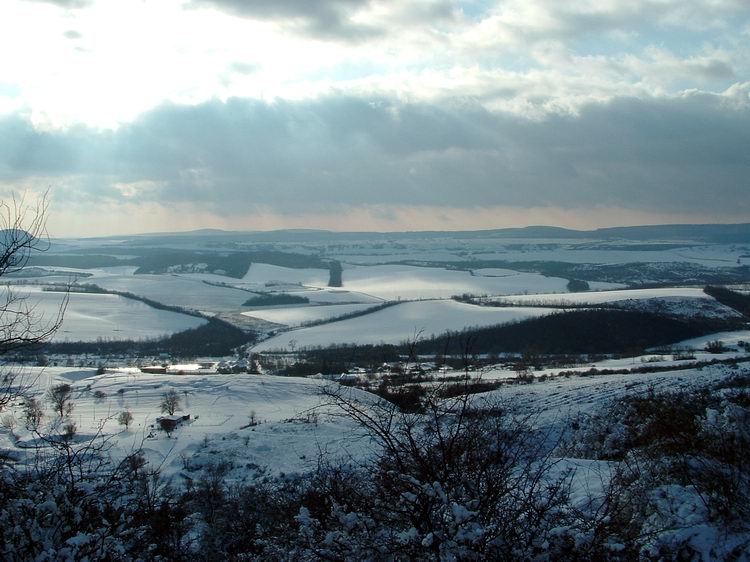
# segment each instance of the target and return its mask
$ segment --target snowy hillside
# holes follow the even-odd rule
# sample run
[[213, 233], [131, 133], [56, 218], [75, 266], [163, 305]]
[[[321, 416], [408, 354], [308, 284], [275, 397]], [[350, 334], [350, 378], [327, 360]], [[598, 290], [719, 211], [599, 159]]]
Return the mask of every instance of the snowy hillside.
[[[13, 286], [12, 291], [14, 298], [23, 299], [10, 306], [10, 310], [24, 312], [27, 308], [33, 312], [40, 327], [54, 324], [63, 304], [65, 304], [63, 322], [53, 337], [53, 341], [82, 341], [140, 339], [159, 338], [203, 325], [206, 321], [200, 318], [166, 310], [160, 310], [135, 300], [109, 294], [80, 293], [72, 292], [68, 296], [63, 292], [43, 291], [37, 286]], [[0, 290], [0, 298], [4, 298], [5, 292]]]
[[[320, 403], [320, 390], [328, 383], [312, 379], [250, 375], [150, 375], [127, 369], [96, 375], [94, 370], [27, 367], [23, 372], [23, 380], [31, 383], [30, 396], [36, 396], [45, 406], [44, 424], [54, 423], [54, 417], [44, 397], [48, 389], [60, 384], [71, 384], [74, 407], [70, 417], [78, 426], [78, 440], [85, 440], [100, 431], [111, 439], [115, 446], [111, 453], [122, 458], [134, 449], [142, 449], [148, 461], [159, 468], [163, 476], [172, 477], [184, 472], [184, 458], [194, 458], [193, 467], [196, 471], [202, 464], [215, 462], [217, 455], [225, 455], [241, 467], [248, 465], [267, 467], [274, 472], [299, 472], [314, 467], [321, 450], [336, 455], [359, 450], [363, 444], [349, 440], [353, 425], [327, 417], [326, 410], [315, 410]], [[190, 420], [180, 425], [170, 437], [155, 425], [164, 393], [174, 389], [179, 398], [178, 415], [190, 415]], [[2, 433], [1, 447], [19, 452], [22, 456], [33, 449], [35, 438], [19, 424], [17, 441], [10, 440], [7, 432]], [[132, 412], [133, 422], [128, 430], [118, 423], [118, 415], [124, 411]], [[20, 401], [10, 413], [19, 420], [24, 416]], [[250, 426], [251, 416], [257, 425]]]
[[498, 308], [484, 307], [462, 303], [451, 300], [430, 300], [424, 301], [406, 302], [359, 317], [308, 328], [303, 328], [286, 332], [262, 342], [254, 347], [254, 351], [261, 351], [289, 347], [291, 341], [295, 342], [297, 348], [349, 343], [365, 344], [390, 343], [399, 343], [419, 335], [423, 337], [441, 334], [449, 330], [461, 330], [468, 327], [488, 326], [536, 317], [555, 312], [554, 309], [517, 307]]

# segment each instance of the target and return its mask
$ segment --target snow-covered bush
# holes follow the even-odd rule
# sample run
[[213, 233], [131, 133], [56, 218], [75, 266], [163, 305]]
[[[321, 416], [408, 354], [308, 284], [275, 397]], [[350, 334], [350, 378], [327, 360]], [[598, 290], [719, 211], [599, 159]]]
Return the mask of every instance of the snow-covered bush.
[[569, 456], [615, 461], [604, 496], [594, 500], [600, 502], [596, 510], [612, 514], [606, 531], [610, 538], [618, 538], [630, 551], [648, 559], [680, 559], [703, 560], [728, 559], [743, 553], [750, 554], [749, 532], [750, 498], [750, 398], [746, 379], [738, 377], [713, 388], [679, 393], [653, 393], [623, 398], [606, 410], [576, 421], [574, 434], [562, 451]]
[[67, 440], [47, 441], [45, 451], [39, 450], [37, 461], [31, 465], [0, 469], [0, 558], [7, 561], [90, 560], [179, 559], [183, 554], [186, 516], [179, 497], [163, 486], [154, 474], [145, 469], [142, 457], [136, 452], [115, 465], [108, 460], [104, 441], [96, 439], [75, 445]]
[[552, 531], [566, 524], [567, 474], [552, 475], [553, 463], [544, 436], [534, 432], [526, 419], [517, 419], [499, 404], [486, 404], [466, 396], [443, 400], [427, 395], [424, 414], [403, 413], [385, 400], [364, 404], [345, 388], [328, 393], [329, 403], [338, 407], [342, 414], [356, 421], [367, 431], [377, 448], [370, 463], [353, 469], [319, 474], [317, 486], [325, 500], [323, 506], [303, 506], [298, 515], [303, 545], [317, 556], [330, 559], [438, 559], [442, 560], [521, 559], [537, 556], [548, 550]]

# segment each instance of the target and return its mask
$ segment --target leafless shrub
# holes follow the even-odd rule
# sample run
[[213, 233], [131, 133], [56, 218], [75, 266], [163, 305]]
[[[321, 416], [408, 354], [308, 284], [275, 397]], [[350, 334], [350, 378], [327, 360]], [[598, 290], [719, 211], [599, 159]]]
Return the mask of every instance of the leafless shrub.
[[11, 436], [15, 438], [15, 430], [18, 424], [17, 420], [15, 416], [11, 414], [8, 414], [2, 417], [1, 423], [2, 427], [8, 431]]
[[32, 431], [36, 431], [38, 428], [44, 416], [44, 412], [40, 402], [35, 397], [25, 398], [24, 405], [24, 417], [26, 428]]
[[[465, 395], [445, 400], [432, 393], [424, 399], [424, 413], [403, 413], [394, 405], [382, 400], [366, 401], [349, 389], [330, 387], [324, 396], [328, 408], [337, 408], [343, 416], [357, 423], [378, 446], [374, 460], [363, 468], [365, 476], [358, 480], [357, 491], [328, 480], [329, 512], [314, 514], [308, 507], [303, 517], [310, 548], [323, 558], [344, 558], [353, 554], [375, 557], [399, 555], [409, 558], [499, 558], [532, 555], [540, 544], [537, 540], [563, 521], [561, 508], [567, 500], [567, 476], [552, 476], [553, 461], [544, 437], [533, 430], [529, 419], [510, 416], [505, 406]], [[327, 544], [315, 543], [324, 536], [328, 537]], [[346, 520], [357, 522], [349, 527]]]
[[53, 386], [49, 388], [45, 395], [46, 399], [52, 405], [53, 409], [58, 416], [62, 418], [72, 413], [74, 406], [72, 399], [72, 388], [70, 384], [62, 383]]
[[132, 423], [133, 419], [133, 414], [128, 410], [120, 412], [117, 419], [120, 425], [125, 426], [125, 430], [127, 431]]

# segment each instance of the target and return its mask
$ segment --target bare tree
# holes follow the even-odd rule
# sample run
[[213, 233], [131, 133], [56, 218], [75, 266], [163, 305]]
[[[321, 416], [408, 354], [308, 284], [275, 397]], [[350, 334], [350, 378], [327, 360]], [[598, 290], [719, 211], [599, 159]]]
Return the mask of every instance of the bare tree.
[[72, 387], [68, 384], [62, 383], [49, 388], [46, 394], [46, 398], [51, 404], [54, 410], [61, 419], [72, 412], [74, 405], [72, 401]]
[[125, 426], [125, 430], [128, 430], [133, 420], [133, 414], [129, 410], [125, 410], [119, 414], [117, 419], [119, 424]]
[[15, 430], [17, 427], [17, 419], [11, 414], [6, 414], [0, 422], [1, 426], [8, 431], [12, 438], [16, 438], [15, 434]]
[[36, 431], [44, 416], [43, 408], [38, 400], [34, 397], [30, 397], [25, 400], [24, 407], [24, 417], [26, 428], [32, 431]]
[[62, 436], [64, 440], [69, 441], [73, 439], [76, 434], [78, 429], [76, 423], [71, 421], [65, 424], [62, 429]]
[[[34, 204], [28, 204], [23, 197], [19, 199], [14, 198], [9, 202], [0, 202], [0, 277], [6, 277], [19, 272], [26, 267], [33, 253], [46, 251], [50, 244], [46, 228], [46, 217], [48, 202], [46, 196]], [[43, 342], [54, 333], [60, 325], [65, 308], [62, 306], [55, 318], [46, 321], [34, 313], [34, 305], [28, 305], [28, 298], [16, 295], [6, 288], [5, 301], [0, 310], [0, 353], [6, 353], [18, 347]]]
[[[29, 262], [32, 255], [37, 252], [42, 252], [49, 248], [49, 240], [46, 228], [46, 218], [48, 201], [45, 195], [35, 203], [28, 203], [24, 197], [0, 202], [0, 278], [11, 276], [21, 271]], [[21, 348], [38, 345], [48, 340], [60, 327], [68, 300], [68, 292], [64, 294], [57, 312], [51, 317], [45, 317], [36, 310], [35, 304], [27, 295], [12, 289], [11, 284], [0, 287], [0, 356]], [[24, 381], [17, 370], [7, 370], [0, 378], [0, 411], [11, 401], [24, 393], [30, 385], [30, 381]]]
[[[62, 416], [70, 410], [71, 389], [65, 384], [52, 388], [49, 395], [59, 417], [48, 428], [41, 425], [44, 415], [40, 399], [29, 392], [35, 380], [21, 371], [0, 366], [0, 411], [7, 405], [21, 406], [23, 422], [34, 437], [23, 444], [34, 453], [17, 462], [0, 455], [0, 484], [3, 506], [0, 510], [0, 557], [5, 560], [43, 559], [50, 552], [67, 552], [68, 558], [93, 560], [162, 558], [185, 559], [174, 551], [175, 542], [167, 539], [161, 529], [178, 525], [185, 516], [163, 518], [162, 504], [163, 490], [156, 473], [144, 468], [145, 461], [139, 449], [118, 463], [110, 453], [113, 435], [104, 435], [103, 429], [108, 420], [102, 420], [95, 435], [80, 436], [75, 422]], [[29, 205], [23, 199], [0, 202], [0, 278], [22, 271], [36, 251], [44, 251], [49, 245], [45, 225], [47, 201], [45, 197], [35, 205]], [[67, 301], [66, 294], [57, 313], [46, 320], [34, 306], [33, 297], [0, 285], [0, 355], [44, 343], [61, 324]], [[0, 422], [11, 433], [15, 424], [7, 415]], [[167, 525], [151, 525], [157, 518]]]
[[173, 415], [176, 410], [180, 408], [180, 397], [174, 389], [172, 389], [162, 395], [162, 400], [160, 406], [162, 412], [171, 415]]

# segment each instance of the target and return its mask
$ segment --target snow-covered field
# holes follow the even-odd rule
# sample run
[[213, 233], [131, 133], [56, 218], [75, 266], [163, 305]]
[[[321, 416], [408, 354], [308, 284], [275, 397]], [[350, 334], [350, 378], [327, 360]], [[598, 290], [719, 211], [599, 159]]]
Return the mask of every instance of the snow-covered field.
[[[523, 273], [513, 270], [498, 268], [481, 268], [472, 270], [472, 274], [476, 276], [496, 278], [504, 278], [508, 281], [515, 281], [511, 278], [521, 275], [527, 275], [538, 276], [538, 274], [533, 274]], [[625, 286], [621, 284], [596, 281], [589, 281], [589, 287], [593, 290], [605, 290], [618, 289]], [[560, 292], [567, 293], [567, 286]], [[527, 291], [527, 288], [522, 291], [513, 291], [520, 293]], [[545, 277], [545, 279], [559, 279], [555, 278]]]
[[[71, 277], [61, 276], [34, 278], [30, 281], [41, 283], [69, 282], [76, 273], [89, 273], [89, 277], [78, 279], [77, 284], [94, 284], [108, 290], [127, 292], [165, 304], [197, 310], [210, 314], [237, 311], [246, 300], [253, 296], [250, 292], [229, 286], [224, 287], [208, 283], [225, 283], [230, 285], [240, 281], [234, 278], [212, 274], [134, 274], [136, 267], [130, 266], [114, 266], [101, 268], [83, 269], [59, 267], [39, 267], [57, 272], [67, 272]], [[12, 280], [17, 283], [17, 277]]]
[[[583, 243], [579, 240], [562, 243], [562, 240], [552, 244], [548, 241], [518, 239], [514, 245], [505, 242], [505, 246], [491, 252], [475, 253], [474, 257], [484, 259], [498, 259], [510, 261], [560, 261], [572, 263], [620, 264], [625, 263], [666, 263], [685, 262], [708, 267], [735, 267], [738, 259], [745, 251], [735, 245], [689, 245], [667, 249], [647, 250], [644, 243], [624, 243], [601, 242]], [[633, 249], [626, 249], [629, 245]]]
[[354, 292], [338, 288], [326, 288], [322, 289], [309, 288], [302, 290], [284, 290], [285, 294], [301, 296], [309, 299], [310, 303], [315, 304], [357, 304], [380, 303], [385, 299], [383, 299], [361, 293]]
[[[92, 276], [79, 282], [142, 295], [159, 302], [241, 318], [240, 314], [291, 327], [361, 311], [385, 300], [404, 302], [351, 319], [286, 331], [256, 345], [254, 351], [354, 343], [392, 343], [467, 328], [502, 324], [557, 312], [551, 305], [620, 303], [624, 307], [690, 315], [697, 310], [716, 316], [732, 314], [698, 288], [679, 288], [611, 290], [616, 284], [590, 283], [595, 292], [567, 293], [568, 280], [498, 268], [461, 271], [404, 265], [363, 265], [399, 259], [471, 260], [483, 257], [506, 261], [547, 260], [597, 264], [660, 263], [654, 270], [657, 277], [677, 261], [716, 267], [734, 266], [743, 248], [697, 246], [651, 251], [633, 244], [633, 249], [604, 249], [608, 243], [593, 241], [476, 240], [458, 243], [426, 240], [404, 243], [395, 253], [384, 243], [357, 253], [356, 244], [336, 246], [344, 262], [342, 289], [327, 288], [329, 272], [323, 269], [293, 269], [255, 263], [242, 280], [203, 272], [135, 276], [133, 266], [84, 270], [53, 268], [55, 277], [33, 279], [37, 282], [65, 281], [65, 275], [83, 271]], [[57, 383], [71, 384], [75, 406], [69, 419], [77, 425], [75, 440], [84, 443], [99, 432], [112, 446], [113, 459], [141, 449], [153, 468], [176, 486], [200, 477], [206, 466], [228, 463], [227, 484], [248, 482], [265, 474], [293, 474], [316, 468], [321, 454], [361, 462], [375, 446], [350, 419], [334, 415], [329, 406], [321, 406], [321, 389], [332, 383], [312, 379], [241, 374], [221, 375], [195, 371], [188, 365], [172, 369], [189, 373], [144, 374], [133, 368], [119, 368], [97, 376], [95, 368], [27, 367], [19, 375], [45, 408], [44, 427], [56, 421], [44, 392]], [[750, 330], [711, 334], [675, 345], [694, 350], [673, 353], [654, 350], [642, 357], [609, 359], [530, 372], [533, 384], [503, 384], [499, 389], [470, 398], [477, 404], [485, 400], [498, 400], [518, 414], [529, 414], [532, 425], [560, 433], [571, 427], [571, 416], [594, 414], [621, 397], [704, 388], [735, 374], [750, 374], [747, 348], [739, 343], [750, 341]], [[140, 302], [111, 295], [72, 293], [58, 341], [155, 337], [198, 326], [204, 320], [152, 308]], [[559, 475], [571, 469], [573, 502], [585, 510], [592, 494], [603, 493], [615, 462], [551, 447]], [[0, 428], [0, 452], [32, 463], [41, 442], [24, 426], [22, 401], [17, 399], [3, 410]], [[310, 299], [310, 304], [249, 309], [243, 305], [253, 290], [301, 295]], [[176, 413], [188, 417], [170, 435], [155, 427], [163, 395], [174, 390], [180, 403]], [[38, 311], [53, 320], [63, 294], [19, 287]], [[460, 293], [492, 295], [510, 306], [483, 307], [446, 299]], [[674, 506], [687, 523], [679, 531], [693, 534], [690, 524], [695, 506], [687, 493], [680, 492]], [[519, 375], [507, 365], [497, 365], [478, 374], [484, 380], [508, 382]], [[459, 377], [460, 371], [449, 371], [419, 383], [434, 386]], [[702, 350], [712, 340], [720, 340], [731, 349], [718, 355]], [[133, 424], [127, 431], [116, 419], [125, 410], [133, 413]], [[296, 249], [316, 255], [335, 255], [311, 245]], [[631, 370], [625, 374], [592, 374], [592, 369]], [[372, 395], [348, 389], [367, 403], [378, 399]], [[636, 373], [642, 367], [652, 367], [660, 372]], [[378, 374], [361, 375], [376, 385]], [[15, 365], [5, 365], [0, 374], [18, 369]]]
[[349, 343], [367, 344], [388, 343], [399, 343], [417, 336], [424, 337], [441, 334], [449, 330], [459, 331], [465, 328], [495, 325], [540, 316], [554, 312], [554, 309], [513, 307], [493, 308], [462, 303], [451, 300], [433, 300], [425, 301], [405, 302], [359, 317], [308, 328], [303, 328], [283, 333], [262, 342], [254, 347], [255, 351], [287, 348], [293, 340], [297, 348]]
[[750, 343], [750, 330], [738, 330], [740, 331], [721, 332], [684, 341], [679, 343], [678, 345], [683, 347], [701, 349], [705, 347], [710, 341], [719, 341], [726, 346], [737, 346], [739, 342]]
[[708, 299], [700, 297], [662, 297], [649, 299], [630, 299], [617, 301], [611, 304], [624, 309], [661, 314], [693, 318], [702, 317], [706, 318], [741, 319], [743, 315], [734, 309], [723, 304], [713, 299]]
[[508, 270], [491, 270], [504, 272], [495, 276], [473, 275], [467, 271], [456, 271], [439, 268], [419, 267], [404, 265], [378, 265], [374, 266], [345, 266], [343, 273], [343, 288], [364, 293], [389, 300], [429, 298], [446, 298], [465, 293], [494, 295], [554, 292], [566, 292], [567, 279], [547, 277], [538, 274], [517, 272]]
[[244, 277], [242, 282], [260, 285], [294, 284], [317, 287], [327, 287], [329, 280], [329, 271], [322, 269], [299, 269], [283, 267], [260, 263], [253, 263]]
[[289, 326], [299, 326], [305, 323], [324, 320], [328, 320], [356, 312], [360, 312], [372, 308], [373, 305], [367, 304], [347, 304], [335, 305], [304, 306], [288, 306], [249, 310], [241, 314], [261, 319], [266, 321]]
[[[230, 477], [241, 480], [252, 476], [252, 466], [269, 467], [275, 472], [293, 473], [313, 468], [321, 451], [335, 456], [368, 454], [370, 443], [359, 438], [356, 427], [346, 419], [329, 417], [331, 410], [319, 409], [321, 389], [332, 383], [306, 378], [253, 375], [148, 375], [129, 368], [96, 376], [94, 369], [25, 367], [21, 378], [29, 385], [29, 393], [44, 401], [44, 392], [56, 383], [72, 384], [75, 407], [70, 419], [77, 423], [80, 439], [86, 439], [101, 429], [104, 436], [113, 435], [114, 455], [125, 455], [135, 448], [143, 447], [149, 461], [160, 468], [164, 476], [169, 477], [213, 463], [228, 459], [237, 467]], [[619, 397], [663, 390], [675, 391], [701, 387], [722, 380], [737, 371], [720, 364], [709, 368], [681, 368], [675, 364], [674, 370], [660, 372], [556, 377], [526, 385], [511, 385], [477, 396], [475, 400], [496, 399], [513, 404], [522, 412], [534, 413], [538, 423], [562, 423], [570, 416], [599, 409]], [[161, 413], [159, 405], [165, 392], [173, 389], [180, 397], [179, 415], [191, 415], [191, 420], [177, 428], [171, 437], [151, 427]], [[18, 443], [13, 442], [5, 429], [0, 429], [0, 447], [22, 451], [32, 437], [20, 422], [15, 432], [21, 437]], [[115, 417], [127, 408], [133, 415], [133, 424], [126, 432]], [[23, 407], [19, 400], [8, 411], [20, 421]], [[351, 390], [366, 401], [374, 400], [373, 395]], [[251, 414], [260, 424], [248, 426]], [[504, 378], [487, 372], [487, 379]], [[48, 408], [46, 422], [54, 419]]]
[[419, 261], [442, 262], [452, 262], [463, 261], [465, 257], [456, 253], [426, 249], [422, 251], [418, 249], [410, 248], [402, 250], [391, 247], [386, 249], [376, 250], [369, 249], [363, 250], [339, 251], [334, 250], [330, 252], [330, 255], [346, 263], [359, 265], [373, 265], [382, 264], [395, 261]]
[[504, 386], [497, 390], [478, 395], [476, 399], [495, 398], [512, 402], [521, 409], [518, 411], [539, 414], [538, 421], [560, 423], [571, 416], [584, 412], [589, 413], [601, 408], [616, 399], [628, 395], [646, 394], [650, 392], [671, 391], [675, 392], [703, 387], [722, 380], [737, 372], [726, 366], [718, 365], [711, 368], [691, 368], [649, 373], [635, 373], [608, 375], [593, 375], [556, 378], [525, 385], [512, 385]]
[[[313, 379], [251, 375], [151, 375], [129, 371], [115, 372], [97, 376], [94, 369], [46, 368], [25, 368], [24, 379], [32, 384], [31, 394], [43, 400], [45, 390], [54, 384], [67, 383], [72, 385], [75, 408], [70, 418], [77, 423], [80, 439], [92, 436], [101, 428], [103, 435], [113, 435], [114, 455], [124, 455], [142, 446], [148, 460], [167, 477], [186, 472], [184, 458], [192, 459], [193, 467], [230, 458], [239, 468], [237, 479], [250, 475], [247, 465], [268, 466], [275, 472], [297, 472], [315, 467], [320, 451], [327, 451], [335, 455], [350, 451], [361, 451], [368, 443], [350, 439], [355, 428], [341, 419], [329, 419], [323, 410], [314, 416], [311, 410], [320, 404], [319, 392], [326, 383]], [[151, 429], [156, 417], [162, 415], [159, 406], [164, 392], [174, 389], [181, 400], [177, 414], [191, 416], [191, 421], [176, 429], [170, 439], [163, 431]], [[4, 430], [0, 429], [0, 447], [22, 449], [31, 435], [19, 424], [20, 443], [13, 445]], [[127, 408], [133, 415], [133, 424], [127, 432], [117, 423], [116, 416]], [[247, 428], [251, 413], [260, 424]], [[21, 419], [20, 403], [10, 411]], [[53, 418], [48, 412], [47, 423]]]
[[560, 294], [544, 294], [503, 296], [492, 300], [500, 302], [505, 302], [522, 305], [531, 303], [544, 305], [545, 304], [599, 304], [630, 300], [677, 297], [700, 298], [714, 300], [704, 293], [702, 288], [693, 288], [675, 287], [673, 288], [632, 289], [600, 291]]
[[241, 309], [242, 304], [253, 295], [249, 292], [234, 288], [210, 285], [199, 279], [191, 279], [185, 276], [171, 275], [158, 275], [145, 274], [141, 275], [116, 275], [104, 277], [96, 277], [92, 282], [106, 289], [128, 292], [151, 299], [164, 304], [189, 308], [209, 313], [224, 312], [233, 312]]
[[[532, 376], [536, 379], [556, 376], [562, 373], [588, 373], [593, 370], [636, 371], [641, 368], [670, 369], [679, 370], [690, 369], [699, 363], [707, 363], [718, 359], [746, 359], [749, 355], [744, 351], [739, 351], [735, 348], [719, 355], [704, 351], [705, 345], [702, 339], [695, 339], [696, 345], [688, 345], [693, 339], [673, 346], [684, 351], [678, 354], [666, 353], [662, 354], [654, 353], [641, 356], [622, 358], [610, 358], [588, 363], [574, 363], [567, 366], [557, 367], [547, 367], [526, 372], [525, 376]], [[485, 381], [508, 380], [518, 379], [519, 373], [510, 366], [495, 365], [487, 368], [469, 373], [474, 379]], [[439, 375], [443, 378], [450, 378], [464, 373], [460, 371], [448, 371]], [[725, 336], [725, 341], [728, 346], [732, 345], [731, 338], [740, 335], [733, 332], [731, 336]], [[640, 375], [633, 373], [626, 376]]]
[[[99, 339], [112, 340], [157, 338], [200, 326], [205, 320], [184, 314], [163, 310], [159, 310], [135, 300], [107, 294], [94, 294], [70, 293], [62, 325], [53, 337], [53, 341], [95, 341]], [[26, 306], [32, 308], [40, 328], [54, 323], [65, 297], [64, 293], [43, 291], [39, 287], [25, 286], [14, 286], [11, 292], [15, 297], [26, 299], [11, 306], [11, 310], [25, 310]], [[9, 318], [6, 312], [4, 319]], [[3, 292], [3, 299], [7, 293]]]
[[[97, 435], [110, 447], [105, 450], [116, 461], [137, 450], [177, 493], [207, 474], [221, 474], [222, 484], [228, 487], [264, 482], [266, 476], [285, 477], [316, 469], [324, 461], [360, 464], [377, 452], [377, 445], [357, 424], [330, 406], [323, 406], [320, 392], [328, 383], [312, 379], [250, 375], [146, 375], [129, 368], [96, 376], [94, 369], [41, 368], [29, 367], [22, 376], [29, 383], [28, 394], [36, 397], [45, 408], [40, 430], [54, 429], [57, 419], [43, 393], [52, 386], [62, 383], [71, 384], [74, 407], [65, 422], [74, 422], [77, 430], [72, 440], [84, 444]], [[572, 507], [588, 512], [600, 505], [618, 461], [578, 453], [569, 446], [552, 449], [577, 416], [598, 414], [622, 397], [648, 397], [652, 393], [694, 391], [749, 372], [746, 364], [670, 370], [663, 372], [556, 377], [527, 384], [505, 385], [491, 392], [470, 396], [471, 406], [508, 408], [546, 436], [552, 456], [549, 473], [541, 475], [542, 483], [554, 483], [558, 477], [570, 478], [570, 499]], [[726, 556], [710, 556], [715, 546], [723, 554], [729, 552], [722, 541], [739, 545], [737, 560], [746, 560], [747, 528], [740, 525], [729, 534], [723, 520], [712, 519], [708, 510], [701, 508], [692, 486], [660, 485], [646, 490], [653, 495], [657, 513], [680, 523], [657, 528], [663, 534], [676, 532], [705, 554], [699, 560], [730, 559]], [[5, 410], [0, 433], [0, 451], [22, 463], [38, 460], [40, 440], [24, 426], [22, 400], [17, 399]], [[188, 417], [169, 434], [155, 427], [164, 393], [174, 391], [179, 399], [176, 415]], [[728, 411], [734, 416], [747, 416], [742, 407], [721, 411], [707, 410], [706, 419], [711, 414], [722, 422]], [[355, 389], [344, 389], [365, 405], [378, 399]], [[116, 417], [126, 410], [134, 416], [129, 430], [119, 424]], [[746, 428], [746, 418], [737, 417], [737, 427]], [[660, 500], [670, 491], [671, 502]], [[221, 472], [208, 469], [221, 466]]]

